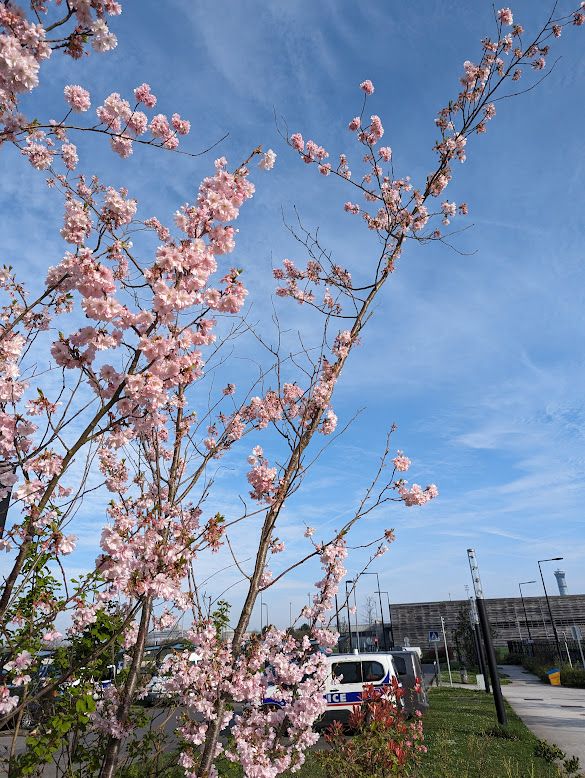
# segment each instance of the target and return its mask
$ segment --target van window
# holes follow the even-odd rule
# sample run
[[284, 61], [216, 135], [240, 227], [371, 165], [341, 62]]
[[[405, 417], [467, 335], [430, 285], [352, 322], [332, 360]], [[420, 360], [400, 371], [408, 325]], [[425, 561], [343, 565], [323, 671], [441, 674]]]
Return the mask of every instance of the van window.
[[[361, 662], [339, 662], [332, 664], [332, 670], [333, 680], [341, 684], [362, 683]], [[340, 676], [344, 676], [341, 679]]]
[[382, 680], [386, 674], [386, 672], [382, 664], [376, 661], [364, 661], [362, 664], [363, 681], [366, 683], [376, 682]]
[[394, 664], [399, 675], [407, 675], [407, 667], [405, 658], [393, 655]]

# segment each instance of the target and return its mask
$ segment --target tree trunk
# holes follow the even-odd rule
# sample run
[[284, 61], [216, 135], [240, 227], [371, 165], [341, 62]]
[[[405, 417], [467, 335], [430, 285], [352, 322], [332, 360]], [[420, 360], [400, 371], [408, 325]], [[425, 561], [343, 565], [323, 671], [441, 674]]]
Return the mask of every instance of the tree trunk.
[[[118, 708], [116, 718], [123, 726], [127, 719], [131, 704], [135, 693], [146, 642], [153, 598], [149, 596], [145, 598], [143, 605], [140, 624], [131, 665], [121, 701]], [[119, 756], [121, 740], [110, 735], [99, 778], [114, 778]]]

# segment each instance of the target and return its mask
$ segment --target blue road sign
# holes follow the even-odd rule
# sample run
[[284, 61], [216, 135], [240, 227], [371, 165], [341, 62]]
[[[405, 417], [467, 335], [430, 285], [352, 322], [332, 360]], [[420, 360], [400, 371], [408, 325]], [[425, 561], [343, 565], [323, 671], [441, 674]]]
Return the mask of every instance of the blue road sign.
[[439, 642], [440, 638], [439, 637], [439, 632], [437, 631], [429, 631], [428, 634], [428, 638], [429, 642], [433, 643], [434, 642]]

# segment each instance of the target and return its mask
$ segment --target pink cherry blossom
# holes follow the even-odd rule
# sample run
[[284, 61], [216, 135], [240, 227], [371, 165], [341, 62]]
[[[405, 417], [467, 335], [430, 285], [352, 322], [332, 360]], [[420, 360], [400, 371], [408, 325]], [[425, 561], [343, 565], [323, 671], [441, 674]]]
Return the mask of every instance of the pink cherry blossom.
[[77, 112], [86, 112], [91, 107], [90, 93], [85, 89], [79, 85], [67, 85], [64, 89], [65, 98], [71, 109]]
[[19, 697], [16, 695], [11, 695], [8, 687], [4, 686], [0, 686], [0, 715], [5, 715], [9, 713], [18, 705], [19, 701]]
[[397, 471], [402, 472], [406, 472], [409, 468], [411, 464], [411, 460], [404, 455], [402, 451], [398, 451], [396, 456], [393, 460], [393, 464]]
[[156, 106], [157, 100], [156, 96], [151, 92], [151, 88], [149, 84], [145, 83], [134, 89], [134, 94], [137, 101], [144, 104], [149, 108], [153, 108]]
[[501, 8], [497, 13], [497, 17], [500, 22], [504, 25], [513, 25], [513, 14], [510, 8]]
[[271, 170], [274, 166], [276, 159], [276, 153], [270, 148], [263, 156], [259, 163], [259, 167], [265, 170]]
[[106, 23], [103, 19], [98, 19], [91, 24], [92, 40], [92, 46], [96, 52], [106, 52], [114, 49], [117, 45], [117, 37], [109, 29]]
[[172, 125], [176, 132], [180, 135], [187, 135], [190, 131], [191, 126], [189, 121], [185, 119], [182, 119], [178, 113], [174, 113], [171, 118]]
[[57, 553], [63, 555], [67, 555], [73, 552], [76, 546], [77, 537], [74, 535], [69, 535], [67, 536], [61, 536], [57, 542], [55, 548]]
[[27, 157], [32, 166], [39, 170], [45, 170], [52, 164], [53, 152], [45, 146], [39, 143], [34, 142], [29, 139], [26, 146], [22, 151], [22, 154]]
[[291, 143], [294, 149], [300, 152], [304, 151], [304, 141], [302, 135], [299, 133], [293, 133], [290, 138]]
[[409, 489], [404, 482], [398, 487], [398, 491], [402, 500], [408, 507], [425, 505], [430, 500], [436, 498], [438, 495], [438, 489], [434, 484], [428, 485], [424, 490], [417, 484], [413, 484]]
[[374, 90], [374, 86], [371, 80], [366, 80], [360, 83], [360, 89], [361, 89], [368, 95], [369, 95], [373, 94]]
[[43, 641], [50, 643], [50, 642], [54, 642], [62, 638], [62, 633], [57, 630], [53, 629], [45, 633], [42, 637]]

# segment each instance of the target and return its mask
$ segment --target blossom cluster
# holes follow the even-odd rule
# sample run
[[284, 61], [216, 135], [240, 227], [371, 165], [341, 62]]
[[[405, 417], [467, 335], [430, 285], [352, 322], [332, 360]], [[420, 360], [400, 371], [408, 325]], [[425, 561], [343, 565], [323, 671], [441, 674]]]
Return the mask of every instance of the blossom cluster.
[[[69, 14], [66, 9], [61, 19], [44, 21], [49, 11], [49, 3], [35, 2], [33, 18], [28, 19], [24, 7], [13, 2], [1, 4], [0, 12], [0, 143], [14, 139], [25, 127], [29, 132], [32, 125], [19, 113], [19, 100], [22, 95], [35, 89], [39, 84], [39, 76], [41, 65], [50, 58], [53, 51], [58, 49], [75, 59], [80, 59], [90, 43], [95, 52], [108, 52], [117, 46], [116, 35], [108, 28], [107, 17], [120, 15], [122, 5], [114, 0], [84, 0], [73, 5]], [[36, 144], [33, 131], [33, 140], [27, 144], [25, 151], [32, 164], [42, 169], [53, 155], [47, 144]], [[76, 101], [77, 110], [83, 110], [84, 100], [71, 93], [71, 99]], [[72, 17], [75, 26], [70, 28]]]
[[[441, 228], [431, 228], [430, 221], [437, 215], [446, 227], [455, 215], [467, 214], [467, 205], [445, 201], [438, 212], [433, 212], [428, 203], [429, 198], [440, 197], [452, 179], [452, 161], [465, 162], [469, 135], [486, 133], [488, 123], [496, 114], [495, 104], [490, 97], [495, 81], [518, 81], [526, 68], [539, 72], [545, 69], [550, 47], [549, 38], [559, 38], [565, 25], [585, 26], [585, 10], [582, 2], [576, 10], [564, 16], [548, 21], [534, 42], [526, 46], [522, 43], [523, 27], [515, 22], [512, 10], [506, 6], [497, 11], [497, 36], [494, 40], [487, 38], [482, 41], [482, 54], [478, 62], [464, 61], [458, 96], [439, 111], [436, 121], [441, 136], [435, 145], [438, 161], [437, 166], [417, 188], [408, 177], [397, 177], [392, 166], [393, 152], [389, 146], [377, 147], [385, 132], [379, 115], [371, 114], [369, 122], [364, 116], [366, 102], [375, 91], [372, 81], [366, 78], [359, 86], [364, 95], [364, 110], [350, 120], [347, 126], [364, 150], [365, 173], [358, 177], [355, 164], [351, 170], [346, 153], [340, 153], [338, 166], [323, 162], [331, 154], [312, 140], [305, 141], [301, 133], [293, 132], [288, 139], [290, 145], [306, 164], [315, 164], [322, 175], [334, 174], [351, 182], [355, 190], [363, 196], [364, 204], [351, 200], [345, 201], [344, 210], [352, 215], [361, 215], [369, 228], [379, 234], [389, 247], [390, 262], [386, 269], [393, 270], [393, 260], [399, 256], [403, 238], [438, 239], [442, 237]], [[298, 282], [308, 276], [285, 271], [276, 276], [288, 280], [287, 286], [279, 288], [278, 294], [292, 296], [300, 302], [314, 302], [314, 293], [309, 283], [301, 290]], [[312, 272], [314, 284], [323, 274], [323, 269], [317, 266]]]

